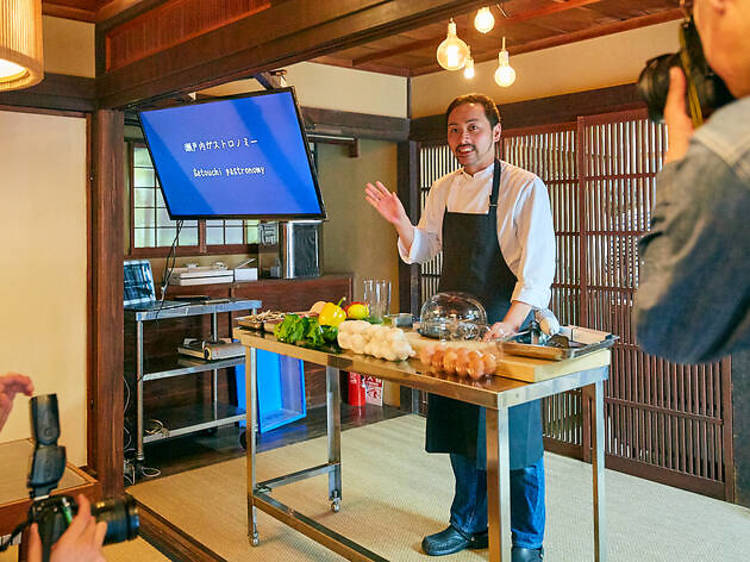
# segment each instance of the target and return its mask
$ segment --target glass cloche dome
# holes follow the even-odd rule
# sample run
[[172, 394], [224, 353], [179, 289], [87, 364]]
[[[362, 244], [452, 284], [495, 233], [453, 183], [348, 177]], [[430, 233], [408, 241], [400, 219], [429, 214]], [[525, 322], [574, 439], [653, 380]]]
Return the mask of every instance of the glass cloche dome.
[[459, 340], [466, 340], [475, 339], [483, 336], [487, 326], [487, 316], [484, 307], [476, 298], [469, 294], [460, 292], [440, 292], [425, 302], [421, 309], [419, 333], [424, 336], [438, 339]]

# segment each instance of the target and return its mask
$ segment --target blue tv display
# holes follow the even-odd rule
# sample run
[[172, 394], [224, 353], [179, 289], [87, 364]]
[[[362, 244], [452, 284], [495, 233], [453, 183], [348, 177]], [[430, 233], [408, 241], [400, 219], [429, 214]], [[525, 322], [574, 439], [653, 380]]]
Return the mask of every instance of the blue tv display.
[[172, 108], [138, 112], [140, 121], [171, 219], [232, 218], [298, 219], [326, 219], [325, 210], [294, 91], [291, 87]]

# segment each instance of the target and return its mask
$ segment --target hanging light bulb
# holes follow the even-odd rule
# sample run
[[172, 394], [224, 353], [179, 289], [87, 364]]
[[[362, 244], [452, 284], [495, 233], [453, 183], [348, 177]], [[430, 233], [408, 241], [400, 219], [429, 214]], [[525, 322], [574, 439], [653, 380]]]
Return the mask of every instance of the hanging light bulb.
[[493, 29], [495, 21], [491, 11], [490, 7], [484, 7], [479, 9], [475, 17], [474, 21], [474, 25], [477, 30], [482, 33], [487, 33]]
[[499, 60], [499, 66], [494, 75], [495, 82], [502, 87], [508, 87], [512, 85], [516, 78], [516, 72], [509, 64], [509, 56], [508, 52], [505, 48], [505, 37], [503, 37], [502, 50], [500, 51], [498, 56]]
[[437, 49], [437, 59], [440, 66], [447, 70], [453, 71], [458, 70], [463, 67], [469, 54], [469, 46], [456, 36], [456, 25], [451, 17], [448, 27], [446, 39], [441, 42]]
[[473, 57], [469, 54], [465, 62], [463, 74], [464, 78], [468, 80], [473, 79], [475, 75], [475, 71]]

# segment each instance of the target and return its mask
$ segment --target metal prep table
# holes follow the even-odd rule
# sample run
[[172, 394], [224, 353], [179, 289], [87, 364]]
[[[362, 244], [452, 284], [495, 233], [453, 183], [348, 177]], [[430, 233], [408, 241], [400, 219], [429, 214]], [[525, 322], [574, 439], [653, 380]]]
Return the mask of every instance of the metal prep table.
[[342, 500], [340, 398], [339, 371], [353, 371], [417, 389], [486, 407], [488, 520], [489, 524], [489, 561], [494, 562], [511, 561], [511, 549], [508, 410], [511, 406], [580, 388], [591, 399], [594, 550], [596, 562], [605, 562], [607, 549], [604, 509], [604, 441], [603, 384], [608, 377], [610, 357], [609, 350], [602, 350], [583, 358], [559, 362], [561, 375], [540, 382], [528, 383], [495, 376], [481, 382], [469, 381], [452, 376], [438, 377], [424, 372], [417, 360], [395, 363], [347, 352], [337, 355], [277, 342], [273, 336], [236, 328], [233, 336], [246, 346], [247, 410], [252, 420], [256, 420], [256, 348], [300, 359], [326, 367], [328, 461], [320, 465], [262, 482], [256, 482], [256, 446], [255, 433], [248, 422], [247, 481], [248, 534], [251, 545], [259, 544], [256, 507], [350, 560], [387, 560], [377, 554], [274, 499], [270, 494], [274, 488], [315, 476], [327, 474], [329, 481], [329, 498], [333, 512], [339, 511]]
[[[239, 408], [220, 407], [217, 389], [218, 370], [241, 364], [245, 358], [238, 358], [210, 361], [191, 358], [182, 364], [146, 373], [145, 367], [143, 323], [149, 321], [165, 320], [211, 314], [211, 339], [218, 340], [218, 314], [243, 310], [258, 310], [261, 306], [261, 300], [227, 300], [227, 301], [208, 304], [198, 302], [188, 304], [184, 306], [145, 311], [125, 310], [125, 318], [135, 322], [136, 342], [135, 378], [136, 382], [136, 440], [137, 444], [136, 463], [144, 462], [144, 443], [169, 438], [244, 420], [246, 413]], [[194, 416], [189, 416], [186, 425], [160, 432], [144, 437], [144, 383], [149, 381], [208, 371], [212, 371], [211, 411], [205, 415], [201, 411], [198, 419]]]

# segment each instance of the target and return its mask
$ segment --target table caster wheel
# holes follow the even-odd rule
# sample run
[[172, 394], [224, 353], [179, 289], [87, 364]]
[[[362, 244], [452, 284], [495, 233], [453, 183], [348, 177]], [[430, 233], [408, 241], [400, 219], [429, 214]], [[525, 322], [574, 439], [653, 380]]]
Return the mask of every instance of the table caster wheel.
[[340, 499], [336, 499], [331, 502], [331, 511], [337, 514], [340, 510]]
[[251, 540], [250, 541], [252, 546], [255, 547], [259, 545], [259, 536], [256, 532], [251, 538]]

